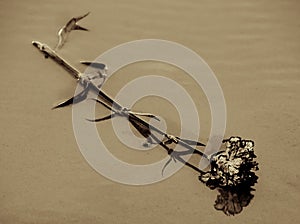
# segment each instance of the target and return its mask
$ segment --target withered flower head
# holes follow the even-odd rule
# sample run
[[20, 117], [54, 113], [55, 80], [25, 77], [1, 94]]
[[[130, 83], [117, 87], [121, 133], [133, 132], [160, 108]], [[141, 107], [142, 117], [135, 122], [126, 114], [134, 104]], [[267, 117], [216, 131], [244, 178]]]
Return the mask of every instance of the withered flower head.
[[250, 140], [245, 140], [238, 137], [231, 137], [223, 141], [225, 145], [226, 149], [215, 154], [211, 159], [211, 170], [200, 174], [199, 179], [202, 182], [212, 189], [217, 188], [220, 194], [218, 195], [214, 205], [215, 209], [223, 211], [227, 215], [234, 215], [240, 213], [250, 202], [254, 195], [251, 192], [255, 189], [251, 188], [257, 181], [258, 177], [256, 176], [255, 171], [258, 170], [258, 164], [255, 160], [256, 156], [254, 153], [254, 142]]
[[255, 171], [258, 170], [258, 164], [255, 160], [256, 156], [254, 153], [254, 142], [250, 140], [245, 140], [238, 137], [231, 137], [223, 141], [226, 147], [225, 151], [221, 151], [212, 157], [211, 162], [211, 170], [203, 173], [199, 175], [199, 180], [204, 183], [212, 189], [219, 187], [221, 188], [228, 187], [232, 187], [247, 183], [249, 186], [253, 186], [257, 181], [257, 176], [255, 175]]

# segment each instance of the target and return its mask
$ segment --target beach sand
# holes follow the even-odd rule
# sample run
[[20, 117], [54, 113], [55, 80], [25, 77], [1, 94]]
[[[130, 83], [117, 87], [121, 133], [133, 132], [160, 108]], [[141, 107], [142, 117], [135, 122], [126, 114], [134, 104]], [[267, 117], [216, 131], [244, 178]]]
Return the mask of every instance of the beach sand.
[[[1, 139], [0, 156], [0, 223], [203, 223], [298, 223], [300, 219], [299, 211], [300, 203], [299, 159], [300, 109], [300, 1], [285, 1], [274, 0], [250, 1], [239, 0], [221, 1], [170, 1], [140, 1], [136, 0], [124, 1], [33, 1], [1, 0], [0, 5], [0, 50], [1, 79], [0, 132]], [[255, 148], [260, 169], [258, 173], [259, 179], [252, 202], [240, 214], [229, 218], [213, 207], [217, 192], [211, 190], [199, 182], [197, 173], [187, 167], [183, 168], [173, 176], [161, 182], [145, 186], [130, 186], [117, 183], [103, 177], [90, 167], [79, 151], [73, 131], [71, 107], [54, 111], [50, 108], [60, 100], [73, 96], [76, 83], [64, 70], [51, 61], [46, 59], [32, 46], [31, 41], [36, 40], [55, 46], [57, 40], [56, 33], [71, 17], [81, 15], [89, 11], [90, 15], [79, 23], [83, 26], [89, 28], [90, 32], [75, 31], [71, 33], [67, 42], [60, 52], [62, 56], [83, 71], [85, 67], [79, 64], [79, 59], [92, 60], [108, 49], [128, 41], [153, 38], [173, 41], [188, 47], [200, 55], [213, 70], [223, 90], [227, 108], [227, 119], [226, 136], [239, 135], [255, 141]], [[180, 77], [180, 71], [170, 67], [161, 65], [150, 66], [146, 64], [130, 67], [118, 72], [105, 87], [108, 93], [113, 95], [130, 80], [151, 71], [171, 77]], [[166, 156], [162, 149], [144, 154], [124, 149], [116, 150], [123, 146], [114, 138], [105, 133], [107, 143], [117, 156], [125, 160], [147, 163]], [[178, 79], [195, 97], [196, 105], [200, 109], [201, 133], [200, 140], [206, 141], [210, 128], [209, 106], [203, 94], [193, 89], [187, 78]], [[171, 131], [177, 131], [181, 122], [167, 110], [161, 112], [161, 116], [171, 117]], [[136, 107], [146, 111], [157, 112], [159, 108], [143, 99]], [[107, 122], [96, 125], [102, 130], [109, 126]], [[106, 114], [106, 109], [98, 109], [101, 113]]]

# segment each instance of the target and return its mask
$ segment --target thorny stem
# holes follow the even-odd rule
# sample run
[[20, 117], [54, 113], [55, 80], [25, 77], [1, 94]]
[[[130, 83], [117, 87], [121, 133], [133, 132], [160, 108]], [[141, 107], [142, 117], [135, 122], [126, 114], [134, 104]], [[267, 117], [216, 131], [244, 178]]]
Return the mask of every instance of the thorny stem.
[[160, 141], [155, 135], [151, 134], [151, 137], [160, 145], [167, 151], [170, 156], [176, 159], [180, 162], [196, 171], [202, 174], [203, 173], [205, 173], [197, 167], [187, 161], [185, 161], [182, 157], [181, 159], [181, 155], [184, 155], [185, 152], [179, 152], [175, 151], [167, 146], [167, 145]]
[[[50, 57], [52, 59], [61, 66], [67, 71], [85, 87], [90, 88], [99, 94], [97, 95], [108, 103], [104, 103], [101, 101], [97, 101], [115, 113], [121, 111], [124, 109], [120, 104], [110, 97], [97, 86], [92, 82], [84, 78], [83, 74], [64, 59], [48, 46], [37, 41], [32, 41], [32, 44], [44, 54], [46, 59]], [[182, 163], [193, 169], [198, 172], [203, 173], [200, 169], [181, 158], [181, 155], [190, 154], [197, 154], [204, 157], [204, 158], [209, 159], [207, 155], [195, 148], [194, 148], [180, 139], [166, 133], [165, 133], [159, 129], [133, 114], [129, 114], [128, 119], [130, 115], [133, 120], [135, 120], [146, 128], [156, 132], [165, 137], [169, 140], [176, 139], [176, 143], [174, 140], [173, 142], [180, 145], [184, 147], [189, 150], [183, 152], [179, 152], [175, 151], [162, 142], [154, 135], [150, 132], [151, 137], [165, 149], [166, 149], [168, 153]], [[200, 143], [204, 146], [206, 145]]]

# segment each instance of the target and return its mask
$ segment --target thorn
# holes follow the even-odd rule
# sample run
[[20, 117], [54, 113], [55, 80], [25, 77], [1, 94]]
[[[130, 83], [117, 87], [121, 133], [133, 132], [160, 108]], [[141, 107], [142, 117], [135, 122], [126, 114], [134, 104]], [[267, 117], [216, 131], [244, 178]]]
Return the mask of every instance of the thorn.
[[74, 30], [79, 30], [86, 31], [90, 31], [88, 29], [76, 24], [74, 28]]
[[108, 69], [106, 65], [102, 63], [87, 61], [80, 61], [80, 63], [88, 66], [92, 66], [91, 67], [103, 70], [107, 70]]
[[86, 119], [87, 121], [94, 122], [98, 122], [111, 119], [115, 116], [115, 114], [111, 114], [111, 115], [106, 116], [102, 118], [96, 119]]

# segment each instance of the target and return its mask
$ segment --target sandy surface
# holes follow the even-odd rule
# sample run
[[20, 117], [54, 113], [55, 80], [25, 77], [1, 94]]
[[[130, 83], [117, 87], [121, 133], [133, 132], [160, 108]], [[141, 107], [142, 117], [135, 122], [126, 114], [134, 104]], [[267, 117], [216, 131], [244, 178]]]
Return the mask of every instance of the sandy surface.
[[[300, 77], [300, 2], [275, 0], [247, 1], [236, 0], [226, 1], [94, 1], [26, 1], [2, 0], [0, 4], [1, 48], [0, 63], [1, 67], [0, 148], [0, 223], [194, 223], [296, 223], [300, 221], [299, 210], [300, 205], [299, 159], [300, 96], [299, 91]], [[92, 13], [80, 23], [90, 29], [89, 33], [82, 32], [72, 33], [60, 53], [79, 68], [85, 69], [77, 62], [81, 59], [93, 59], [106, 50], [124, 42], [147, 38], [165, 39], [181, 43], [201, 55], [214, 71], [223, 89], [228, 110], [226, 136], [239, 135], [253, 139], [256, 143], [256, 151], [260, 165], [259, 178], [254, 199], [238, 216], [228, 217], [213, 208], [217, 192], [210, 190], [198, 181], [197, 174], [188, 168], [184, 168], [167, 180], [156, 184], [140, 187], [127, 186], [113, 182], [96, 173], [86, 162], [78, 149], [72, 129], [71, 108], [55, 111], [50, 110], [54, 103], [73, 95], [75, 83], [66, 72], [52, 62], [43, 58], [31, 44], [31, 40], [39, 40], [53, 46], [56, 42], [56, 32], [70, 17], [83, 14], [88, 11]], [[209, 109], [202, 109], [200, 118], [204, 134], [199, 138], [205, 142], [209, 129]], [[112, 94], [130, 79], [124, 75], [119, 82], [111, 82], [108, 91]], [[137, 67], [119, 72], [125, 74], [132, 70], [138, 77], [140, 69], [151, 70], [151, 66]], [[181, 72], [162, 67], [155, 72], [166, 72], [170, 78]], [[162, 151], [147, 154], [146, 163], [164, 155]], [[114, 152], [124, 159], [135, 158], [132, 152]], [[107, 139], [113, 150], [120, 143]], [[175, 131], [179, 124], [174, 115], [172, 127]], [[145, 98], [140, 106], [148, 105]], [[204, 98], [199, 92], [199, 101]], [[167, 112], [162, 112], [162, 116], [168, 116]], [[142, 159], [140, 152], [136, 158]]]

